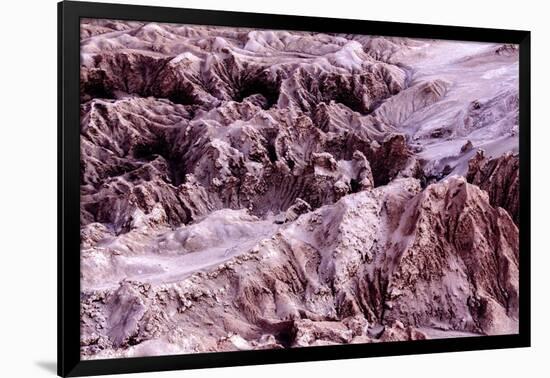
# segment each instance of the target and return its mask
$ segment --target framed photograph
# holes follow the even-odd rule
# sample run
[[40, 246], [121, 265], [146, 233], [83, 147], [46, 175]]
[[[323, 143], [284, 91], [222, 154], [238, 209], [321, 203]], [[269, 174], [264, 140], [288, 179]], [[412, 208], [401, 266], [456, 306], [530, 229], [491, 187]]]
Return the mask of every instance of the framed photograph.
[[58, 4], [59, 45], [58, 292], [58, 375], [73, 376], [168, 370], [530, 346], [530, 33], [523, 31], [107, 4], [64, 1]]

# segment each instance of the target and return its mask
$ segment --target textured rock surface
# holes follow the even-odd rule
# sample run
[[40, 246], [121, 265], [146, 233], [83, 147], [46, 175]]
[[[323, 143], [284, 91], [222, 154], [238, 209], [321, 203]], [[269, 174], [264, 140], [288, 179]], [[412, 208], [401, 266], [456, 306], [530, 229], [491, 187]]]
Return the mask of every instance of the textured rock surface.
[[517, 332], [518, 302], [518, 202], [517, 50], [513, 46], [358, 36], [206, 27], [85, 19], [81, 25], [81, 357], [102, 358], [405, 340]]
[[516, 224], [519, 224], [519, 155], [515, 154], [507, 153], [497, 158], [490, 159], [485, 157], [483, 150], [479, 150], [469, 163], [469, 168], [466, 176], [468, 181], [478, 186], [488, 192], [491, 204], [505, 209], [510, 213]]

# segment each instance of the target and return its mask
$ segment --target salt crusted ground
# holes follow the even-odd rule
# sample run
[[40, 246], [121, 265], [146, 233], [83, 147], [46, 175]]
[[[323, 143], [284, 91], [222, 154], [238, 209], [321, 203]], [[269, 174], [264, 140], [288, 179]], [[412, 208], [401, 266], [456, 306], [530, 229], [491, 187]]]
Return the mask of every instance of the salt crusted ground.
[[81, 356], [86, 359], [375, 342], [516, 333], [518, 318], [518, 55], [517, 46], [459, 42], [206, 27], [83, 19], [81, 29]]

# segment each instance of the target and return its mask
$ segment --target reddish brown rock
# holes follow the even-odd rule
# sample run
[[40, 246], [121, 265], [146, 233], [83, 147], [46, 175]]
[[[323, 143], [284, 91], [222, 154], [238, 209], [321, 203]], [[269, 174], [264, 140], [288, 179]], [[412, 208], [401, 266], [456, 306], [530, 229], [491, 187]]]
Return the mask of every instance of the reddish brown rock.
[[496, 158], [487, 158], [482, 150], [478, 150], [475, 156], [470, 160], [468, 170], [466, 177], [469, 182], [478, 186], [482, 189], [488, 192], [490, 201], [493, 206], [498, 206], [508, 211], [516, 224], [519, 225], [519, 156], [516, 154], [508, 153]]
[[[81, 159], [81, 358], [88, 359], [413, 340], [437, 337], [516, 333], [518, 316], [518, 156], [501, 152], [517, 150], [517, 90], [514, 86], [517, 58], [515, 47], [456, 42], [164, 24], [103, 20], [83, 20], [81, 30]], [[496, 157], [488, 160], [480, 153], [470, 161], [467, 179], [450, 175], [464, 173], [474, 145], [486, 147]]]

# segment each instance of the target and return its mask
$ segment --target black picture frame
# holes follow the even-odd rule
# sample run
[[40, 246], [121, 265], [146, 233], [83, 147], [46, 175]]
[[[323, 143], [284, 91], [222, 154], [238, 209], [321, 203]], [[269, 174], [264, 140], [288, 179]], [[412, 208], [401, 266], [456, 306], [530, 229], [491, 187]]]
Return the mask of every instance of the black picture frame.
[[[530, 347], [530, 101], [530, 32], [526, 31], [339, 19], [175, 8], [64, 1], [58, 4], [58, 375], [63, 376], [75, 376], [190, 369], [213, 367], [343, 359], [382, 356], [523, 347]], [[243, 27], [377, 35], [520, 44], [519, 50], [520, 196], [520, 291], [519, 334], [506, 335], [410, 341], [388, 343], [343, 345], [286, 349], [225, 352], [102, 360], [80, 361], [80, 282], [79, 179], [80, 175], [79, 96], [79, 18], [95, 18]]]

